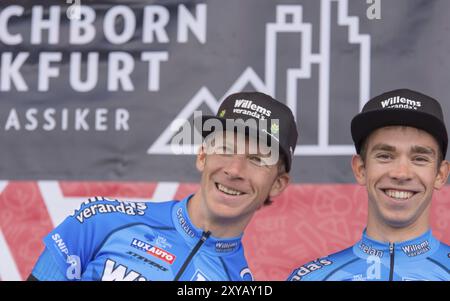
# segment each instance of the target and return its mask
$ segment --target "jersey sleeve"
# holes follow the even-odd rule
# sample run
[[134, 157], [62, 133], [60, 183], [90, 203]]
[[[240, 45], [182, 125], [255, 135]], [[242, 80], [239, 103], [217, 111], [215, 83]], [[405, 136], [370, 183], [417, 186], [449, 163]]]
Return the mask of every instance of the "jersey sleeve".
[[[89, 200], [82, 204], [80, 208], [67, 218], [44, 238], [46, 249], [53, 259], [61, 274], [66, 276], [64, 280], [80, 280], [82, 274], [85, 270], [89, 262], [95, 257], [97, 252], [109, 233], [129, 222], [128, 216], [140, 216], [144, 215], [146, 207], [145, 203], [128, 203], [116, 201], [111, 201], [101, 198], [89, 199]], [[41, 274], [40, 276], [44, 278], [47, 276]]]
[[66, 275], [62, 273], [59, 266], [57, 262], [48, 249], [46, 248], [41, 254], [36, 264], [31, 273], [37, 280], [42, 281], [62, 281], [66, 280]]

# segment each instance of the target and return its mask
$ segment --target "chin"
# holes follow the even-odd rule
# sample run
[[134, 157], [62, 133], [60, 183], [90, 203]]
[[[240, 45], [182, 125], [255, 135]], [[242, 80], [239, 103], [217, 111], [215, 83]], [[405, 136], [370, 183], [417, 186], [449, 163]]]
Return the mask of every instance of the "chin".
[[225, 219], [234, 218], [238, 216], [240, 211], [239, 208], [230, 207], [230, 206], [222, 204], [213, 204], [210, 208], [211, 213], [213, 213], [216, 217]]
[[401, 228], [406, 227], [412, 224], [415, 220], [415, 219], [409, 216], [403, 216], [405, 215], [400, 216], [396, 215], [394, 216], [390, 215], [392, 216], [385, 216], [384, 219], [387, 224], [393, 228]]

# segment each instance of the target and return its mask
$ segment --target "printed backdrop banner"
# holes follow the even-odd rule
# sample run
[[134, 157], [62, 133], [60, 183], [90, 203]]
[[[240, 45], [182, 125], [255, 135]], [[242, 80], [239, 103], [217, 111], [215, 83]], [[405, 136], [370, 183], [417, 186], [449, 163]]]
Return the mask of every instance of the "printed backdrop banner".
[[[450, 2], [446, 0], [351, 1], [343, 0], [299, 0], [295, 1], [249, 0], [100, 1], [94, 0], [22, 1], [2, 0], [0, 4], [0, 218], [0, 279], [7, 280], [26, 278], [43, 247], [41, 238], [87, 197], [98, 195], [134, 200], [159, 201], [182, 197], [195, 191], [199, 176], [194, 164], [197, 135], [187, 135], [179, 148], [170, 141], [200, 110], [205, 114], [215, 113], [221, 101], [230, 93], [245, 90], [257, 90], [267, 93], [290, 106], [297, 120], [300, 134], [292, 169], [293, 184], [273, 205], [257, 213], [245, 236], [246, 253], [256, 278], [261, 280], [284, 279], [295, 266], [347, 246], [356, 241], [364, 228], [367, 204], [364, 188], [355, 185], [350, 166], [350, 159], [354, 151], [350, 134], [350, 121], [369, 98], [390, 89], [413, 88], [441, 100], [446, 119], [450, 121], [450, 103], [448, 99], [450, 35]], [[450, 244], [450, 202], [447, 187], [436, 195], [432, 212], [433, 230], [438, 237]]]

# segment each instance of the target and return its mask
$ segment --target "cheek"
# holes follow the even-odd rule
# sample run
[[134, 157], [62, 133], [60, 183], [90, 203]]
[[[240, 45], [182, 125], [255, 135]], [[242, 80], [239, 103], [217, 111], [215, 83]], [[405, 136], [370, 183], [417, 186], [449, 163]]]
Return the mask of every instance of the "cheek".
[[372, 165], [371, 167], [366, 169], [365, 172], [365, 180], [367, 184], [368, 185], [372, 185], [372, 186], [379, 182], [383, 180], [383, 177], [388, 178], [389, 178], [389, 171], [385, 168], [377, 168], [376, 166]]
[[377, 181], [378, 177], [376, 175], [370, 172], [366, 172], [364, 178], [364, 183], [367, 187], [369, 190], [373, 188], [378, 180]]
[[417, 176], [417, 178], [421, 185], [423, 185], [426, 190], [432, 190], [434, 189], [437, 182], [438, 175], [437, 173], [437, 169], [431, 168], [418, 168], [414, 171]]

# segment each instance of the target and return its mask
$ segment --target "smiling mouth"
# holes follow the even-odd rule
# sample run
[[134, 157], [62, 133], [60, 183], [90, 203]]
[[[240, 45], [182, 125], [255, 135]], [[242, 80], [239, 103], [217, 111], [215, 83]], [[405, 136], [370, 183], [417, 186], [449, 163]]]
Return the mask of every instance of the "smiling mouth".
[[414, 194], [415, 196], [416, 192], [399, 190], [389, 189], [384, 189], [383, 192], [388, 196], [392, 198], [403, 200], [405, 200], [410, 199]]
[[235, 196], [243, 195], [244, 193], [240, 191], [230, 188], [218, 183], [215, 183], [216, 188], [220, 191], [228, 195]]

